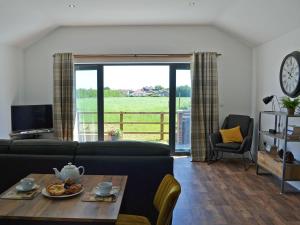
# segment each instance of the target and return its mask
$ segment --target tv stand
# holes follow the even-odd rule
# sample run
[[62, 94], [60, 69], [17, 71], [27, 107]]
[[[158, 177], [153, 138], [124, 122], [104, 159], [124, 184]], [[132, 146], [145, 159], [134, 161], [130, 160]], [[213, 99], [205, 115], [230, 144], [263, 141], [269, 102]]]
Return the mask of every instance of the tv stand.
[[16, 132], [13, 132], [9, 134], [11, 139], [17, 140], [18, 139], [39, 139], [43, 138], [48, 139], [52, 139], [54, 138], [53, 134], [53, 130], [51, 129], [40, 129], [36, 130], [32, 130]]

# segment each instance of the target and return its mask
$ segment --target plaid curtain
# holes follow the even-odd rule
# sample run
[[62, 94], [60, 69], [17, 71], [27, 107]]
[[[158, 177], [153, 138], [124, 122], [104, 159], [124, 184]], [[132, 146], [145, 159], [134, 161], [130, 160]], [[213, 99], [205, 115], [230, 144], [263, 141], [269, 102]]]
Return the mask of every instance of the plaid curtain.
[[53, 88], [54, 86], [53, 95], [53, 119], [54, 133], [57, 138], [61, 140], [73, 140], [73, 135], [75, 108], [74, 94], [73, 75], [73, 57], [72, 53], [57, 53], [52, 57], [54, 57], [53, 70]]
[[210, 147], [209, 142], [209, 134], [213, 132], [218, 131], [219, 125], [219, 113], [218, 90], [217, 58], [217, 53], [206, 52], [204, 53], [194, 53], [191, 66], [192, 80], [192, 100], [191, 116], [192, 120], [191, 125], [191, 149], [192, 161], [206, 161], [208, 153]]

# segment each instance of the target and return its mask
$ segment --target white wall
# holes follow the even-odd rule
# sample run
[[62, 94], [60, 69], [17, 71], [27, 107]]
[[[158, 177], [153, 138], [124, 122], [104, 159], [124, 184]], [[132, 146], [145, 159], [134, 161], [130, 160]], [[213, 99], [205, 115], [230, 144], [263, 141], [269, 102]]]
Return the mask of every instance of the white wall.
[[212, 27], [200, 26], [118, 26], [114, 27], [63, 27], [56, 30], [35, 44], [25, 49], [25, 68], [24, 99], [26, 104], [37, 103], [52, 103], [52, 55], [57, 52], [72, 52], [76, 54], [101, 54], [152, 53], [191, 53], [196, 50], [207, 51], [215, 51], [223, 54], [219, 59], [219, 82], [221, 113], [221, 120], [229, 113], [234, 113], [251, 114], [252, 50], [248, 47], [237, 40], [218, 30]]
[[[271, 110], [271, 105], [266, 105], [262, 102], [262, 98], [266, 96], [272, 95], [276, 95], [279, 97], [285, 96], [280, 87], [279, 78], [279, 73], [281, 64], [284, 57], [288, 54], [294, 51], [299, 50], [300, 52], [300, 29], [296, 30], [260, 46], [255, 48], [253, 52], [255, 62], [256, 92], [252, 93], [256, 95], [256, 114], [257, 116], [259, 111], [267, 110]], [[296, 158], [300, 160], [300, 144], [289, 144], [287, 149], [293, 152]], [[300, 125], [300, 119], [291, 122], [294, 123], [297, 121], [298, 125]], [[300, 188], [300, 183], [296, 185]]]
[[22, 84], [23, 71], [22, 66], [23, 68], [23, 51], [14, 47], [8, 46], [0, 45], [0, 66], [1, 70], [0, 75], [0, 132], [0, 138], [8, 138], [11, 130], [10, 108], [12, 104], [18, 104], [22, 102], [22, 87], [21, 82]]

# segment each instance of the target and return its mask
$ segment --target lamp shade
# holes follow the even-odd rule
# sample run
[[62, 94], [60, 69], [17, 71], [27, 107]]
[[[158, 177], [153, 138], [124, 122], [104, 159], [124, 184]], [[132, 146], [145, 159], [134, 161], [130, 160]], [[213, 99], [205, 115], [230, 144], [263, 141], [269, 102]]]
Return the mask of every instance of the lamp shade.
[[263, 97], [263, 102], [266, 104], [270, 103], [272, 100], [274, 96], [275, 95], [270, 95], [272, 96], [268, 96], [264, 98]]

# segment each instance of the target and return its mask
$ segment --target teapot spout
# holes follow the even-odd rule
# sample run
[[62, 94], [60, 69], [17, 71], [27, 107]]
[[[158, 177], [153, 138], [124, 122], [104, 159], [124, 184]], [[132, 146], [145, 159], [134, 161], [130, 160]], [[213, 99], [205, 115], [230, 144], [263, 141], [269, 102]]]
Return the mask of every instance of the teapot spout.
[[55, 176], [59, 179], [61, 178], [60, 172], [56, 169], [58, 168], [53, 168], [54, 172], [55, 172]]

